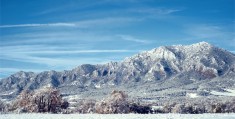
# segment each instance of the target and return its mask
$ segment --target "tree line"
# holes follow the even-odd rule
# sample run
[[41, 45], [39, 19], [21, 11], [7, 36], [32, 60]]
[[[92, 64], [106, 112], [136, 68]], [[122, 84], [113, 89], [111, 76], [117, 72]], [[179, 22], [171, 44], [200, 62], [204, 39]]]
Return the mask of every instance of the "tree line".
[[102, 100], [98, 101], [94, 100], [83, 100], [76, 103], [74, 108], [69, 108], [70, 105], [68, 101], [64, 100], [61, 95], [59, 90], [52, 88], [41, 89], [43, 90], [33, 91], [24, 91], [19, 95], [15, 101], [10, 104], [5, 103], [2, 101], [0, 101], [0, 113], [7, 113], [11, 112], [16, 113], [89, 113], [110, 114], [114, 114], [137, 113], [142, 114], [165, 113], [175, 113], [190, 114], [213, 113], [235, 113], [235, 98], [232, 100], [224, 102], [213, 102], [197, 103], [192, 101], [188, 101], [183, 103], [171, 102], [166, 103], [158, 107], [161, 108], [153, 108], [153, 104], [142, 104], [128, 100], [128, 95], [121, 91], [115, 91], [117, 90], [112, 91], [110, 95], [106, 98]]

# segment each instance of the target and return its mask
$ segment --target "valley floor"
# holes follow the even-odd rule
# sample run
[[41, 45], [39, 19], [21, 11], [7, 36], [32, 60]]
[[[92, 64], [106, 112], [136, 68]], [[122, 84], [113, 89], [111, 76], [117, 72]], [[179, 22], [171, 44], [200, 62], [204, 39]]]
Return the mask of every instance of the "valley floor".
[[228, 113], [224, 114], [0, 114], [0, 119], [235, 119], [235, 113], [226, 114]]

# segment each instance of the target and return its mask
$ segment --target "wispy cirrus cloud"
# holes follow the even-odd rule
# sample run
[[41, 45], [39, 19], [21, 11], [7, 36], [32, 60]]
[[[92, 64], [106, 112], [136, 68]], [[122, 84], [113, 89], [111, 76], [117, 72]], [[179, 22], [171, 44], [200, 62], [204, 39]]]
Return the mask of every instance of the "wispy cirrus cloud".
[[220, 26], [216, 25], [202, 24], [193, 24], [195, 25], [190, 25], [185, 28], [184, 32], [192, 37], [190, 38], [193, 39], [209, 39], [213, 40], [217, 39], [218, 40], [222, 40], [233, 41], [235, 34], [234, 32], [232, 32], [227, 28]]
[[44, 57], [36, 56], [25, 54], [21, 54], [17, 55], [16, 53], [12, 53], [7, 55], [2, 55], [5, 56], [0, 58], [0, 59], [14, 61], [28, 63], [33, 63], [39, 65], [44, 65], [50, 68], [64, 66], [64, 67], [75, 66], [86, 62], [83, 61], [91, 61], [89, 62], [94, 63], [93, 58], [84, 58], [80, 60], [79, 60], [72, 58], [60, 58]]
[[81, 28], [94, 28], [98, 26], [103, 27], [101, 28], [109, 27], [113, 27], [122, 26], [123, 24], [135, 22], [141, 21], [141, 19], [137, 19], [134, 17], [105, 17], [107, 18], [91, 19], [80, 21], [75, 22], [76, 25]]
[[140, 21], [140, 19], [138, 19], [130, 17], [105, 17], [107, 18], [91, 19], [83, 20], [79, 21], [75, 21], [67, 23], [48, 23], [36, 24], [32, 23], [26, 24], [14, 24], [4, 25], [0, 25], [0, 28], [9, 28], [26, 27], [70, 27], [87, 28], [94, 28], [98, 26], [106, 27], [110, 27], [119, 26], [125, 23], [128, 23], [136, 21]]
[[234, 47], [235, 41], [234, 36], [235, 38], [235, 34], [233, 31], [234, 27], [233, 29], [230, 25], [225, 26], [224, 24], [223, 26], [214, 24], [192, 24], [194, 25], [189, 25], [186, 27], [185, 27], [184, 31], [186, 38], [182, 39], [188, 42], [189, 41], [197, 42], [202, 41], [206, 41], [212, 43], [217, 46], [222, 47], [226, 46], [228, 50], [232, 52], [235, 50]]
[[130, 35], [117, 35], [117, 37], [119, 37], [123, 40], [127, 41], [131, 41], [139, 43], [150, 43], [150, 41], [142, 39], [139, 39], [134, 37]]
[[79, 46], [79, 48], [76, 44], [76, 46], [72, 46], [68, 47], [67, 45], [51, 46], [45, 45], [15, 45], [13, 46], [4, 46], [0, 47], [1, 52], [2, 50], [0, 57], [3, 57], [3, 55], [7, 56], [12, 54], [13, 55], [28, 55], [45, 54], [72, 54], [89, 53], [118, 53], [133, 52], [137, 52], [140, 50], [136, 50], [120, 49], [88, 49], [84, 47], [88, 47], [86, 45], [83, 47]]
[[132, 52], [136, 52], [139, 50], [127, 50], [123, 49], [125, 50], [65, 50], [67, 51], [61, 50], [44, 50], [28, 51], [13, 51], [5, 53], [2, 53], [2, 55], [7, 54], [11, 54], [11, 52], [14, 52], [15, 55], [15, 53], [20, 54], [45, 54], [43, 55], [50, 54], [73, 54], [88, 53], [119, 53]]
[[[101, 18], [91, 19], [87, 19], [79, 21], [64, 22], [50, 23], [38, 23], [18, 24], [14, 24], [0, 25], [0, 28], [9, 28], [28, 27], [69, 27], [88, 28], [93, 28], [98, 26], [107, 27], [108, 24], [111, 27], [115, 26], [119, 26], [124, 23], [129, 23], [142, 21], [147, 19], [152, 15], [169, 15], [173, 13], [182, 11], [182, 9], [164, 8], [140, 8], [136, 9], [129, 8], [131, 9], [119, 9], [108, 11], [106, 11], [104, 12], [110, 14], [110, 16], [104, 16], [101, 14], [100, 13]], [[136, 13], [144, 15], [144, 16], [139, 17], [135, 16], [131, 16], [130, 13]], [[125, 14], [116, 15], [116, 13], [123, 13]], [[92, 17], [95, 14], [91, 14]]]
[[[130, 53], [132, 54], [139, 51], [135, 50], [125, 50], [119, 49], [115, 50], [88, 50], [90, 49], [84, 50], [79, 50], [75, 48], [69, 48], [65, 46], [56, 47], [52, 48], [52, 49], [46, 46], [36, 46], [32, 45], [32, 46], [28, 45], [30, 46], [16, 46], [8, 47], [10, 46], [2, 47], [1, 48], [0, 61], [6, 62], [17, 62], [21, 64], [23, 66], [17, 66], [11, 65], [13, 66], [6, 65], [3, 63], [0, 69], [0, 78], [8, 76], [13, 73], [20, 71], [20, 70], [27, 71], [39, 72], [47, 70], [68, 70], [82, 64], [102, 64], [107, 63], [111, 61], [117, 61], [124, 58], [124, 57], [129, 56], [126, 54]], [[29, 66], [29, 64], [33, 65], [34, 66]]]
[[[12, 72], [24, 71], [28, 71], [39, 72], [43, 71], [45, 69], [37, 69], [33, 68], [35, 69], [27, 68], [0, 68], [0, 71], [1, 75], [9, 75], [13, 73]], [[8, 74], [8, 72], [9, 72], [9, 73]], [[2, 73], [3, 73], [4, 74], [2, 74]]]
[[23, 27], [73, 27], [77, 25], [73, 23], [48, 23], [46, 24], [23, 24], [9, 25], [0, 25], [0, 28], [8, 28]]
[[[97, 34], [80, 32], [81, 31], [75, 30], [70, 30], [69, 32], [61, 30], [56, 29], [52, 31], [40, 30], [42, 31], [35, 31], [35, 32], [32, 30], [26, 33], [22, 33], [10, 35], [1, 36], [1, 40], [5, 42], [0, 43], [0, 46], [13, 46], [15, 47], [19, 45], [39, 45], [37, 44], [46, 45], [50, 44], [53, 45], [49, 47], [52, 47], [56, 45], [60, 45], [64, 46], [65, 45], [71, 47], [71, 45], [76, 45], [76, 47], [83, 47], [84, 43], [85, 45], [87, 46], [84, 46], [88, 48], [98, 42], [105, 41], [109, 40], [110, 38], [106, 36], [102, 36]], [[88, 45], [86, 45], [86, 44], [90, 44]]]
[[87, 53], [115, 53], [130, 52], [137, 52], [133, 50], [78, 50], [64, 51], [53, 51], [47, 50], [49, 51], [42, 51], [28, 52], [23, 52], [26, 53], [32, 53], [37, 54], [35, 53], [46, 54], [72, 54]]
[[173, 13], [182, 11], [184, 9], [180, 9], [166, 8], [140, 8], [138, 9], [131, 9], [128, 11], [132, 12], [146, 14], [151, 14], [164, 15], [168, 15]]
[[108, 2], [107, 0], [103, 0], [95, 1], [93, 0], [89, 1], [91, 0], [83, 1], [77, 1], [79, 0], [75, 1], [65, 2], [67, 3], [60, 6], [57, 6], [51, 7], [47, 9], [45, 9], [37, 13], [34, 14], [37, 15], [42, 15], [53, 14], [55, 13], [67, 11], [68, 12], [74, 10], [81, 10], [86, 8], [90, 8], [95, 6], [104, 4]]
[[[129, 53], [138, 52], [137, 50], [119, 49], [108, 49], [110, 50], [100, 49], [95, 50], [93, 49], [80, 49], [75, 47], [71, 48], [66, 46], [61, 46], [50, 48], [48, 46], [38, 45], [23, 45], [21, 46], [6, 46], [0, 47], [1, 52], [0, 56], [0, 60], [10, 60], [19, 62], [32, 63], [45, 65], [53, 68], [54, 67], [59, 67], [57, 66], [64, 67], [74, 67], [74, 66], [86, 63], [98, 64], [102, 62], [103, 63], [107, 61], [110, 61], [110, 59], [106, 59], [105, 56], [93, 57], [98, 55], [97, 54], [104, 54], [110, 53], [114, 55], [118, 53]], [[81, 56], [86, 55], [86, 58]], [[112, 55], [106, 55], [110, 57]], [[67, 55], [67, 57], [63, 56]]]
[[116, 61], [115, 59], [108, 57], [103, 56], [101, 57], [80, 57], [74, 56], [76, 57], [59, 57], [61, 56], [52, 57], [34, 56], [36, 54], [26, 54], [10, 53], [12, 54], [3, 55], [3, 57], [0, 57], [1, 60], [5, 60], [13, 62], [17, 62], [23, 64], [31, 64], [35, 66], [32, 68], [25, 68], [24, 66], [20, 68], [16, 66], [17, 67], [12, 67], [15, 69], [6, 69], [5, 70], [6, 66], [2, 66], [2, 73], [12, 72], [16, 72], [20, 70], [29, 71], [42, 71], [39, 69], [35, 67], [39, 66], [43, 66], [44, 69], [42, 70], [68, 70], [73, 68], [79, 65], [84, 64], [102, 64], [107, 63], [111, 61]]
[[193, 25], [186, 29], [186, 33], [190, 34], [190, 35], [200, 38], [205, 38], [220, 37], [224, 35], [224, 33], [220, 30], [222, 30], [221, 27], [213, 25]]

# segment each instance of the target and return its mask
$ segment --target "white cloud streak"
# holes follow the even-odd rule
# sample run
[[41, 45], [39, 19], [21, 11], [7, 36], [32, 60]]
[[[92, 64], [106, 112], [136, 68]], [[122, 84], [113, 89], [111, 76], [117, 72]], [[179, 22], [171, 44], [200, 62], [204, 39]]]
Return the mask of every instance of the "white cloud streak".
[[95, 19], [91, 19], [80, 21], [76, 21], [68, 23], [54, 23], [38, 24], [32, 24], [34, 23], [26, 24], [20, 24], [0, 25], [0, 28], [10, 28], [27, 27], [70, 27], [87, 28], [96, 28], [98, 26], [105, 27], [109, 27], [120, 26], [121, 24], [128, 23], [136, 21], [140, 21], [140, 19], [133, 18], [129, 17], [105, 17], [107, 18]]
[[138, 13], [149, 14], [153, 14], [164, 15], [168, 15], [176, 12], [183, 11], [180, 9], [176, 9], [162, 8], [142, 8], [138, 9], [133, 9], [129, 11]]
[[[98, 62], [103, 61], [105, 61], [104, 60], [92, 58], [56, 58], [50, 57], [52, 58], [45, 57], [33, 56], [25, 54], [26, 55], [16, 53], [12, 53], [7, 55], [2, 55], [5, 57], [1, 57], [1, 59], [15, 61], [28, 63], [32, 63], [45, 65], [49, 68], [47, 69], [58, 69], [58, 67], [64, 67], [66, 69], [65, 67], [75, 67], [77, 65], [83, 64], [85, 63], [98, 64]], [[98, 60], [100, 61], [95, 61]]]
[[223, 32], [222, 34], [221, 29], [219, 26], [205, 25], [195, 25], [197, 26], [192, 26], [186, 30], [187, 33], [193, 36], [195, 36], [199, 38], [209, 38], [216, 37], [220, 36], [219, 37], [223, 36]]
[[229, 42], [233, 42], [233, 41], [235, 34], [235, 33], [234, 33], [230, 31], [226, 28], [221, 26], [214, 25], [202, 24], [193, 24], [195, 25], [190, 25], [185, 28], [184, 32], [188, 35], [189, 35], [190, 38], [187, 39], [192, 40], [205, 40], [205, 39], [209, 40], [213, 40], [213, 42], [219, 42], [219, 40], [221, 40]]
[[[115, 55], [115, 53], [122, 53], [135, 52], [139, 52], [136, 50], [127, 50], [123, 49], [111, 50], [83, 50], [85, 49], [79, 50], [75, 48], [68, 48], [65, 46], [61, 47], [54, 47], [48, 50], [47, 46], [40, 45], [36, 46], [32, 45], [27, 45], [25, 46], [6, 46], [0, 47], [1, 52], [2, 51], [0, 55], [0, 59], [5, 60], [10, 60], [14, 61], [30, 63], [41, 64], [51, 67], [59, 67], [57, 66], [64, 67], [73, 67], [77, 65], [83, 64], [85, 63], [98, 64], [102, 62], [105, 62], [110, 59], [105, 59], [106, 56], [102, 56], [96, 57], [92, 56], [96, 55], [96, 53], [113, 53], [110, 55]], [[84, 54], [88, 55], [93, 54], [94, 55], [90, 55], [93, 57], [88, 56], [84, 57], [80, 57], [83, 56], [78, 54]], [[71, 54], [75, 57], [67, 56], [69, 57], [63, 57], [69, 54]]]
[[48, 23], [46, 24], [23, 24], [9, 25], [1, 25], [0, 28], [9, 28], [24, 27], [73, 27], [77, 25], [73, 23]]
[[150, 41], [136, 38], [130, 35], [117, 35], [117, 37], [119, 37], [123, 40], [136, 42], [139, 43], [150, 43]]
[[[0, 73], [4, 73], [9, 75], [9, 74], [13, 72], [24, 71], [29, 71], [36, 72], [40, 72], [44, 70], [45, 69], [37, 69], [23, 68], [0, 68]], [[9, 72], [10, 72], [10, 73], [6, 73]]]
[[107, 50], [103, 49], [102, 50], [98, 49], [97, 50], [91, 49], [93, 50], [85, 49], [81, 49], [77, 47], [73, 47], [59, 46], [49, 47], [42, 45], [22, 45], [18, 46], [4, 46], [0, 47], [1, 52], [0, 57], [7, 56], [11, 56], [30, 55], [45, 54], [43, 55], [52, 54], [56, 55], [65, 54], [73, 54], [90, 53], [121, 53], [134, 52], [138, 52], [138, 50], [134, 50], [120, 49], [111, 49]]
[[78, 27], [81, 28], [97, 28], [95, 27], [99, 26], [103, 28], [108, 27], [119, 27], [126, 23], [137, 22], [142, 20], [130, 17], [105, 17], [107, 18], [95, 19], [87, 20], [75, 22]]
[[4, 41], [0, 43], [0, 46], [9, 46], [7, 47], [13, 46], [13, 48], [20, 45], [22, 46], [25, 45], [39, 45], [37, 44], [46, 45], [50, 44], [49, 48], [60, 45], [62, 46], [66, 45], [68, 47], [75, 47], [80, 48], [82, 47], [88, 49], [92, 47], [98, 43], [114, 40], [113, 39], [111, 35], [109, 36], [91, 33], [83, 32], [76, 30], [64, 31], [58, 30], [60, 31], [45, 31], [41, 30], [43, 31], [39, 31], [31, 33], [32, 32], [27, 33], [17, 34], [2, 36], [0, 36], [2, 41]]
[[[88, 53], [116, 53], [131, 52], [136, 52], [138, 51], [130, 50], [72, 50], [66, 51], [56, 50], [52, 50], [42, 51], [36, 50], [38, 51], [15, 51], [12, 53], [23, 54], [73, 54]], [[7, 54], [11, 54], [9, 51]], [[4, 54], [6, 53], [1, 53]]]

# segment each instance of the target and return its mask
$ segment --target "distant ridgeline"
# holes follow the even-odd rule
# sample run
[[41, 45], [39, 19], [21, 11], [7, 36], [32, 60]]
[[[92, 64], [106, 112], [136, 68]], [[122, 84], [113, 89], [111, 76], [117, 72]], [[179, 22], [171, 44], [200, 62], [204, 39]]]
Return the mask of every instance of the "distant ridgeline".
[[[139, 110], [136, 113], [140, 112], [153, 113], [149, 106], [157, 106], [159, 110], [156, 112], [175, 112], [171, 108], [177, 108], [176, 112], [183, 113], [226, 112], [234, 112], [234, 106], [235, 86], [235, 54], [217, 47], [205, 42], [201, 42], [195, 44], [183, 46], [184, 45], [164, 46], [149, 51], [145, 51], [123, 60], [119, 62], [112, 62], [105, 64], [92, 65], [88, 64], [81, 65], [73, 69], [60, 72], [54, 71], [45, 71], [40, 73], [26, 72], [22, 71], [5, 78], [0, 81], [0, 100], [5, 103], [17, 100], [22, 93], [25, 92], [35, 93], [42, 89], [49, 88], [60, 91], [60, 100], [65, 100], [70, 104], [68, 108], [70, 109], [75, 108], [81, 113], [89, 112], [110, 113], [127, 113], [131, 110]], [[125, 92], [128, 97], [125, 97], [124, 104], [119, 105], [126, 111], [122, 112], [118, 111], [118, 109], [109, 111], [108, 107], [102, 107], [108, 110], [98, 110], [91, 108], [98, 104], [102, 105], [104, 104], [96, 100], [101, 100], [109, 94], [113, 90], [120, 90]], [[194, 108], [192, 104], [186, 103], [190, 101], [193, 102], [197, 105], [203, 101], [207, 106], [201, 105], [200, 110], [193, 110]], [[174, 104], [166, 104], [167, 101], [174, 102]], [[90, 111], [79, 109], [76, 108], [90, 109]], [[113, 106], [113, 103], [106, 103], [105, 104]], [[136, 104], [129, 104], [132, 100]], [[84, 105], [84, 107], [77, 107], [77, 102], [79, 106]], [[45, 103], [49, 102], [50, 97]], [[18, 108], [17, 105], [13, 110]], [[192, 111], [184, 111], [186, 109]], [[59, 108], [58, 106], [52, 108]], [[83, 99], [89, 100], [88, 102]], [[108, 102], [113, 102], [109, 100]], [[61, 105], [63, 101], [59, 104]]]

